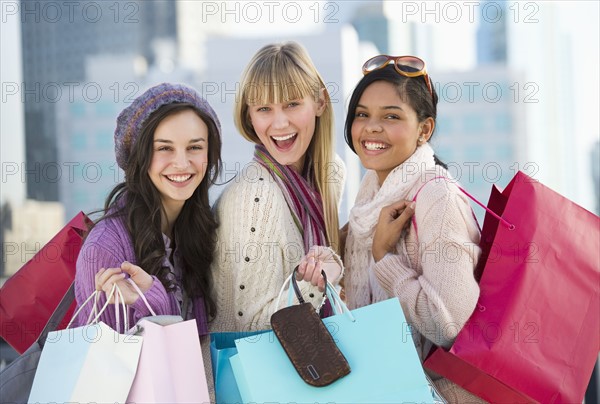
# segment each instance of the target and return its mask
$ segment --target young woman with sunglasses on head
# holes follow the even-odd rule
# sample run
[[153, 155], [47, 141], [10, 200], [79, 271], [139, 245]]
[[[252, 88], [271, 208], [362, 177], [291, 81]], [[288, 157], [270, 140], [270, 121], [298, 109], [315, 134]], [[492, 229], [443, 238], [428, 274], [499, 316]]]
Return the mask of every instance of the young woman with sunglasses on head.
[[[133, 325], [143, 317], [152, 315], [138, 293], [142, 293], [157, 315], [181, 315], [185, 319], [195, 319], [201, 336], [208, 334], [207, 317], [214, 316], [215, 305], [210, 292], [212, 285], [210, 267], [213, 257], [217, 224], [209, 206], [208, 189], [218, 175], [220, 164], [221, 138], [219, 121], [213, 109], [194, 89], [178, 84], [164, 83], [151, 88], [138, 97], [119, 115], [114, 137], [117, 163], [125, 171], [125, 181], [114, 188], [106, 200], [104, 214], [91, 230], [84, 243], [76, 264], [75, 295], [79, 306], [96, 290], [105, 291], [99, 299], [100, 308], [116, 283], [128, 306], [129, 324]], [[99, 319], [116, 330], [117, 322], [114, 307], [110, 304]], [[93, 306], [87, 304], [74, 322], [78, 325], [85, 325]], [[131, 286], [130, 279], [138, 287]], [[119, 332], [127, 331], [121, 326]]]
[[[412, 56], [394, 57], [381, 55], [368, 60], [363, 67], [364, 75], [351, 96], [345, 127], [345, 139], [350, 148], [356, 153], [367, 170], [350, 214], [344, 258], [346, 273], [344, 280], [347, 303], [353, 309], [394, 297], [399, 299], [406, 318], [411, 327], [415, 344], [422, 361], [434, 346], [450, 347], [476, 306], [480, 290], [474, 276], [474, 269], [480, 254], [478, 246], [480, 233], [466, 196], [452, 183], [438, 177], [452, 178], [429, 144], [436, 125], [437, 96], [421, 59]], [[450, 402], [478, 402], [477, 398], [446, 379], [430, 374], [439, 392]]]
[[236, 99], [234, 122], [244, 138], [256, 144], [254, 158], [222, 194], [216, 205], [216, 211], [219, 222], [218, 239], [214, 269], [217, 316], [211, 328], [217, 331], [244, 331], [270, 328], [270, 317], [277, 308], [277, 297], [286, 279], [298, 264], [300, 285], [304, 297], [317, 308], [321, 305], [324, 285], [321, 270], [325, 271], [330, 281], [335, 283], [342, 275], [342, 264], [334, 249], [338, 246], [338, 206], [342, 191], [344, 167], [334, 154], [333, 121], [332, 105], [323, 81], [305, 50], [296, 42], [266, 45], [256, 53], [245, 70]]

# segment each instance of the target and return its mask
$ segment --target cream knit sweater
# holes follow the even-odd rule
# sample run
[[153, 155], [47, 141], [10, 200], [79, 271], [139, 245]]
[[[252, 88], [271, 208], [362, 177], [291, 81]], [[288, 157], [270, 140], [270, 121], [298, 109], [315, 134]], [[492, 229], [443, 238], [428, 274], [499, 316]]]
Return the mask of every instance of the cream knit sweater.
[[[277, 306], [277, 297], [284, 282], [305, 254], [302, 236], [296, 225], [282, 192], [267, 170], [260, 164], [253, 162], [248, 164], [224, 191], [216, 204], [216, 214], [219, 222], [216, 251], [212, 268], [214, 280], [214, 296], [217, 306], [217, 315], [209, 325], [211, 331], [244, 331], [270, 329], [270, 318]], [[331, 179], [338, 204], [341, 197], [345, 173], [343, 164], [339, 158], [331, 168]], [[305, 299], [317, 307], [322, 303], [322, 293], [307, 282], [299, 282], [300, 288]], [[281, 300], [281, 308], [287, 303], [287, 288]]]
[[[479, 295], [479, 288], [473, 274], [480, 252], [478, 245], [480, 235], [467, 198], [455, 185], [443, 180], [433, 180], [420, 189], [428, 180], [438, 176], [451, 178], [449, 173], [441, 167], [433, 165], [433, 152], [429, 146], [421, 146], [406, 165], [397, 167], [380, 188], [375, 172], [368, 171], [362, 181], [354, 208], [351, 213], [344, 260], [346, 265], [345, 284], [348, 307], [353, 309], [393, 297], [399, 298], [407, 321], [411, 328], [417, 352], [422, 361], [434, 344], [449, 348], [475, 308]], [[400, 240], [394, 253], [389, 253], [377, 263], [373, 262], [371, 251], [374, 228], [367, 229], [377, 222], [379, 212], [384, 206], [403, 199], [412, 200], [419, 189], [414, 215], [418, 230], [412, 225]], [[450, 402], [479, 402], [477, 398], [448, 381], [431, 374], [442, 395]], [[369, 219], [362, 216], [373, 215]]]

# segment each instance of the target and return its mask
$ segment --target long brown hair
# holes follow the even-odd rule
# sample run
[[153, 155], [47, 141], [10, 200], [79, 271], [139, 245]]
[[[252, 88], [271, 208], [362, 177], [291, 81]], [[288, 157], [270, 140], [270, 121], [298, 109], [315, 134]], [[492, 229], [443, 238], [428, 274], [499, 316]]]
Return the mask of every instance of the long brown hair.
[[152, 158], [154, 132], [161, 121], [167, 117], [189, 109], [193, 110], [208, 126], [208, 164], [205, 176], [198, 187], [184, 205], [174, 224], [172, 237], [184, 263], [182, 277], [183, 289], [190, 298], [204, 297], [207, 313], [211, 316], [215, 316], [216, 306], [211, 296], [212, 276], [210, 271], [216, 239], [217, 222], [210, 208], [208, 190], [218, 177], [221, 166], [221, 140], [217, 126], [209, 116], [190, 104], [184, 103], [173, 103], [164, 105], [151, 114], [142, 126], [138, 140], [131, 153], [125, 173], [125, 181], [114, 188], [106, 199], [104, 209], [105, 214], [100, 220], [110, 217], [120, 217], [125, 223], [132, 240], [138, 265], [148, 273], [157, 277], [168, 291], [174, 290], [175, 284], [163, 262], [166, 253], [161, 226], [161, 214], [163, 209], [160, 194], [150, 179], [148, 173]]

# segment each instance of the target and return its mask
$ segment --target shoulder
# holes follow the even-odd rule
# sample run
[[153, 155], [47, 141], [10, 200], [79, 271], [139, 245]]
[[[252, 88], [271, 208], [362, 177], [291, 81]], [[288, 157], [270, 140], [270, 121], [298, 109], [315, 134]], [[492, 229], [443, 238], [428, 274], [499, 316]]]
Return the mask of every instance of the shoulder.
[[81, 249], [104, 249], [115, 253], [118, 251], [124, 250], [132, 244], [131, 238], [122, 217], [110, 217], [99, 221], [89, 232]]
[[447, 223], [466, 222], [470, 224], [474, 220], [469, 199], [461, 190], [462, 186], [442, 167], [436, 167], [435, 169], [424, 171], [420, 179], [414, 186], [411, 194], [416, 198], [416, 209], [415, 214], [417, 221], [426, 217], [430, 219], [434, 218], [442, 224]]
[[135, 264], [137, 261], [131, 237], [130, 236], [123, 221], [118, 218], [108, 218], [100, 221], [91, 229], [83, 244], [77, 259], [77, 278], [81, 280], [92, 276], [101, 268], [115, 267], [120, 266], [123, 261], [129, 261]]
[[436, 166], [435, 168], [423, 171], [410, 192], [409, 196], [423, 202], [427, 201], [432, 202], [441, 202], [446, 201], [450, 198], [459, 194], [462, 194], [459, 189], [459, 185], [457, 181], [453, 179], [449, 172], [442, 167]]

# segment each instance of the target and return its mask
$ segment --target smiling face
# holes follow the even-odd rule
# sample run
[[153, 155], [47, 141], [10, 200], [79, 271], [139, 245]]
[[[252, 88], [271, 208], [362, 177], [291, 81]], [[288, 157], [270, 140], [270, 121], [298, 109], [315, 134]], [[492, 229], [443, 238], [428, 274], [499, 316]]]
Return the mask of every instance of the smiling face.
[[427, 141], [433, 132], [434, 122], [432, 118], [419, 122], [415, 111], [410, 105], [402, 101], [394, 85], [386, 81], [376, 81], [368, 86], [363, 93], [354, 112], [354, 120], [351, 127], [353, 145], [364, 167], [375, 171], [379, 177], [379, 181], [381, 185], [390, 172], [409, 158], [415, 151], [418, 145]]
[[316, 103], [310, 95], [303, 98], [282, 103], [249, 105], [248, 112], [251, 124], [259, 139], [274, 159], [281, 165], [291, 165], [298, 173], [302, 170], [305, 155], [314, 135], [316, 118], [322, 114], [325, 108], [325, 101], [322, 96]]
[[152, 159], [148, 171], [148, 175], [160, 194], [162, 203], [169, 217], [177, 217], [185, 201], [190, 198], [205, 176], [208, 160], [208, 128], [204, 121], [191, 109], [188, 109], [168, 116], [159, 123], [154, 133]]

